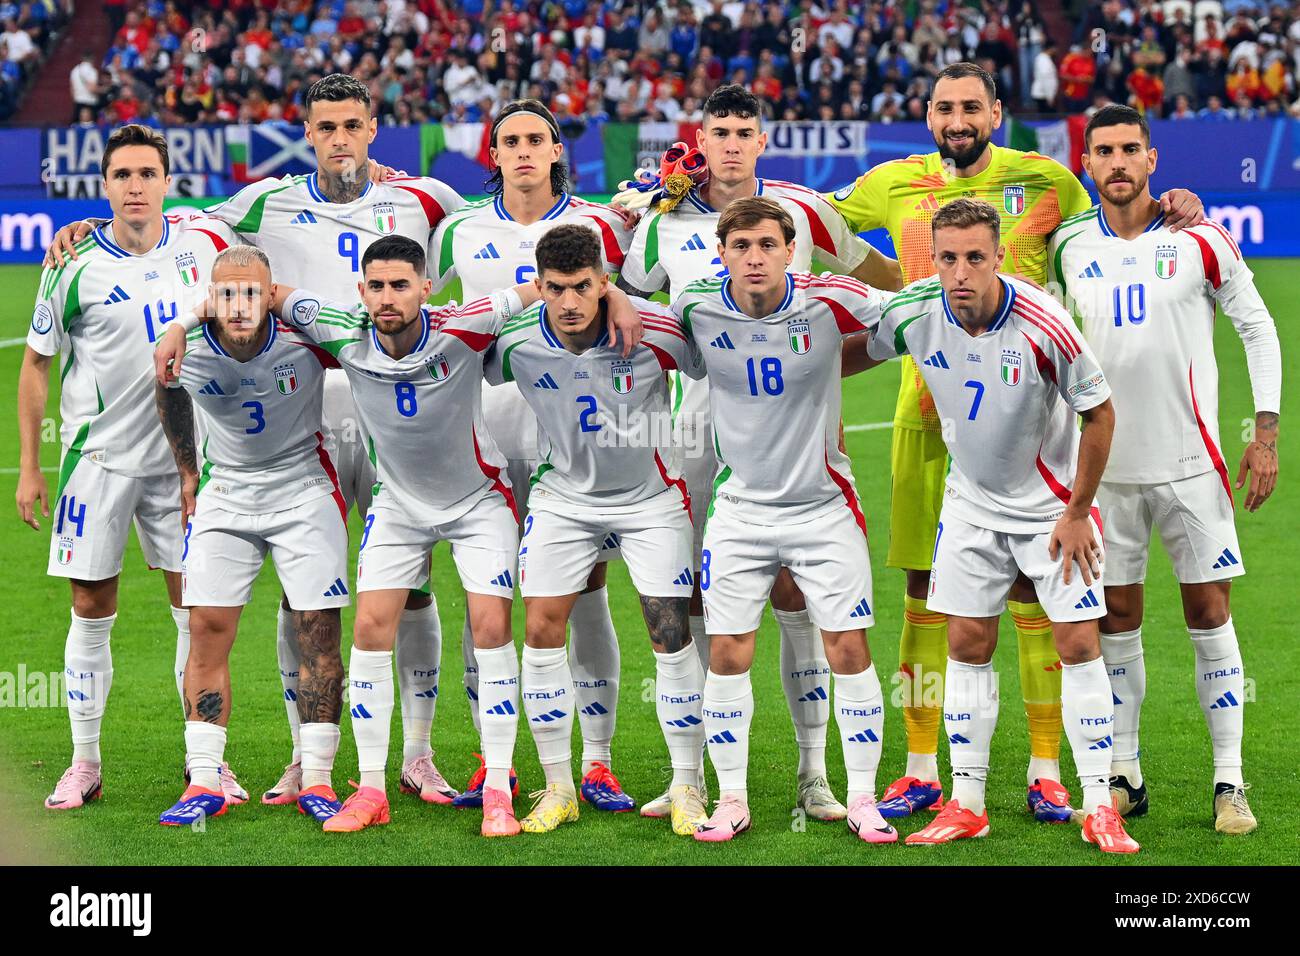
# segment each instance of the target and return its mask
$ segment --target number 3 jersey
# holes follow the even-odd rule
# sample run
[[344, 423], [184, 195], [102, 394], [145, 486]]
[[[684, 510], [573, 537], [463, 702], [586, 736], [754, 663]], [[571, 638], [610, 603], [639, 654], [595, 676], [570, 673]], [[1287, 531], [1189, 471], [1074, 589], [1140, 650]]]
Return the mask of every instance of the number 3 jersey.
[[325, 495], [334, 495], [343, 506], [333, 465], [325, 449], [321, 423], [325, 369], [339, 366], [329, 354], [272, 316], [267, 344], [247, 362], [236, 359], [221, 344], [213, 322], [189, 333], [178, 385], [192, 396], [204, 438], [200, 456], [200, 493], [228, 511], [243, 514], [265, 514], [287, 510]]
[[39, 355], [63, 355], [60, 403], [61, 437], [65, 449], [64, 480], [81, 457], [89, 458], [110, 471], [137, 478], [175, 472], [175, 465], [154, 407], [153, 351], [166, 323], [190, 311], [205, 298], [215, 255], [236, 240], [223, 223], [201, 217], [165, 216], [159, 244], [145, 254], [133, 255], [117, 244], [112, 221], [94, 230], [77, 247], [79, 258], [43, 271], [27, 343]]
[[1237, 246], [1222, 226], [1209, 220], [1172, 234], [1159, 214], [1142, 234], [1130, 241], [1115, 235], [1099, 206], [1064, 222], [1052, 237], [1052, 277], [1063, 289], [1115, 392], [1116, 428], [1104, 480], [1119, 483], [1162, 483], [1217, 470], [1227, 489], [1230, 477], [1220, 451], [1218, 420], [1218, 378], [1213, 331], [1216, 304], [1221, 306], [1245, 344], [1256, 411], [1280, 411], [1281, 359], [1275, 326]]
[[503, 458], [482, 423], [481, 402], [484, 354], [520, 303], [512, 289], [459, 306], [423, 307], [418, 318], [420, 337], [409, 355], [397, 358], [386, 353], [366, 310], [360, 305], [349, 308], [323, 302], [316, 294], [298, 289], [283, 309], [286, 320], [338, 360], [347, 374], [365, 433], [369, 436], [379, 482], [377, 493], [389, 496], [408, 513], [434, 526], [463, 516], [487, 491], [498, 490], [513, 507]]
[[849, 460], [838, 448], [841, 396], [841, 343], [843, 336], [864, 331], [876, 324], [888, 295], [850, 278], [786, 273], [784, 296], [774, 313], [758, 319], [744, 313], [733, 297], [730, 278], [704, 280], [688, 285], [672, 306], [703, 356], [710, 388], [710, 407], [718, 469], [714, 485], [714, 501], [724, 500], [736, 516], [764, 525], [808, 521], [833, 508], [848, 505], [863, 526]]
[[626, 360], [609, 342], [606, 331], [584, 352], [576, 354], [567, 350], [552, 327], [544, 302], [533, 306], [505, 327], [486, 365], [485, 376], [494, 384], [514, 382], [537, 416], [539, 427], [539, 462], [529, 500], [532, 506], [564, 511], [566, 506], [602, 510], [629, 510], [672, 488], [680, 496], [680, 507], [688, 507], [688, 497], [680, 474], [664, 371], [681, 370], [698, 378], [704, 373], [697, 351], [670, 310], [645, 300], [633, 298], [644, 327], [644, 339]]
[[870, 354], [879, 359], [911, 354], [935, 400], [951, 462], [943, 509], [973, 525], [990, 530], [1022, 534], [1050, 531], [1068, 503], [1074, 481], [1079, 442], [1076, 414], [1104, 403], [1111, 391], [1096, 359], [1060, 305], [1046, 293], [1000, 274], [1003, 301], [998, 314], [985, 332], [974, 337], [957, 321], [937, 276], [911, 284], [891, 299], [870, 342]]

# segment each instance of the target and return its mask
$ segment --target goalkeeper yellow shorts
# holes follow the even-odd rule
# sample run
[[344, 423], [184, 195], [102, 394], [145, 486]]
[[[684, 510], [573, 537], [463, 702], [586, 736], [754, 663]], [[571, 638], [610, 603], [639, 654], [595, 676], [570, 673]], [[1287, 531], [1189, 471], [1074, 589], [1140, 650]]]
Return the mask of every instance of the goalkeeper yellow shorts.
[[947, 449], [939, 433], [894, 426], [892, 433], [891, 461], [892, 479], [892, 493], [889, 546], [887, 560], [887, 567], [917, 570], [930, 570], [948, 463]]

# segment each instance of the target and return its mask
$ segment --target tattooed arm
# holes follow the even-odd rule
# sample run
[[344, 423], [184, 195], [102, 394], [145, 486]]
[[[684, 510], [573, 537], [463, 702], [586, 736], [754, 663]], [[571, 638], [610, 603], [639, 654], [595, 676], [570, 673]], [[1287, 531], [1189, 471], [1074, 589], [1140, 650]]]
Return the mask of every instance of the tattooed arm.
[[298, 714], [301, 723], [338, 723], [340, 719], [344, 671], [340, 648], [341, 634], [341, 621], [339, 608], [291, 612], [299, 659]]
[[186, 526], [195, 509], [199, 475], [198, 471], [193, 406], [190, 394], [181, 388], [172, 388], [156, 385], [155, 392], [157, 410], [166, 436], [176, 462], [181, 481], [182, 528]]
[[691, 644], [689, 625], [689, 598], [640, 597], [643, 615], [656, 653], [674, 653]]

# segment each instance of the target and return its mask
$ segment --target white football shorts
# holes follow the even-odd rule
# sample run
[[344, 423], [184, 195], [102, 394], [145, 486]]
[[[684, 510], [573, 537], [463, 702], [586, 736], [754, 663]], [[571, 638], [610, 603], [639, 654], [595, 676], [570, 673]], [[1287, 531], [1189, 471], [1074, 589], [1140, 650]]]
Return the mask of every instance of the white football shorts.
[[674, 440], [679, 443], [682, 474], [691, 500], [693, 519], [693, 548], [698, 569], [708, 509], [712, 500], [713, 484], [718, 469], [709, 417], [708, 379], [694, 380], [683, 374], [676, 373], [671, 376], [671, 386], [674, 422]]
[[[1019, 570], [1029, 578], [1049, 619], [1057, 624], [1101, 618], [1106, 612], [1102, 576], [1094, 577], [1092, 585], [1086, 584], [1077, 563], [1073, 566], [1070, 585], [1064, 584], [1062, 560], [1052, 561], [1048, 549], [1051, 531], [1022, 534], [994, 531], [973, 525], [953, 516], [946, 507], [940, 514], [931, 571], [927, 607], [934, 612], [974, 618], [998, 617], [1005, 611], [1007, 596]], [[1097, 543], [1102, 544], [1102, 535], [1092, 518]]]
[[349, 604], [347, 526], [338, 501], [332, 494], [315, 498], [287, 510], [254, 515], [236, 513], [210, 503], [200, 493], [197, 509], [186, 532], [182, 565], [183, 598], [185, 606], [242, 607], [250, 602], [254, 585], [269, 551], [282, 589], [292, 609], [300, 611], [341, 607]]
[[847, 504], [831, 508], [809, 521], [775, 526], [760, 525], [732, 516], [725, 500], [718, 500], [705, 530], [699, 577], [707, 634], [746, 634], [757, 629], [780, 567], [788, 567], [806, 600], [809, 616], [818, 627], [827, 631], [849, 631], [873, 626], [871, 569], [866, 532]]
[[336, 469], [339, 486], [349, 512], [355, 506], [360, 516], [364, 518], [370, 506], [376, 474], [368, 453], [368, 444], [346, 375], [342, 370], [331, 369], [326, 371], [322, 413], [325, 436], [325, 446]]
[[84, 581], [102, 581], [120, 574], [130, 526], [134, 523], [145, 560], [151, 568], [180, 571], [183, 533], [180, 514], [180, 482], [176, 471], [148, 477], [131, 477], [107, 470], [89, 458], [78, 459], [57, 500], [51, 503], [51, 540], [47, 574]]
[[1179, 583], [1194, 584], [1228, 579], [1246, 573], [1234, 521], [1232, 497], [1221, 476], [1214, 471], [1172, 482], [1155, 484], [1121, 484], [1102, 481], [1097, 492], [1097, 502], [1102, 514], [1107, 560], [1106, 576], [1108, 585], [1138, 584], [1145, 580], [1153, 522], [1158, 529], [1163, 547], [1169, 556]]
[[519, 538], [517, 521], [499, 491], [487, 491], [466, 513], [443, 525], [430, 525], [393, 500], [387, 489], [381, 489], [366, 517], [358, 559], [357, 590], [419, 589], [430, 576], [431, 550], [438, 541], [448, 541], [465, 591], [512, 599], [514, 589]]
[[562, 512], [534, 508], [526, 518], [519, 553], [520, 590], [523, 597], [545, 597], [576, 594], [584, 589], [593, 566], [618, 546], [638, 594], [647, 597], [690, 597], [694, 584], [691, 518], [678, 491], [670, 489], [645, 502], [644, 507], [627, 513], [596, 513], [581, 508]]

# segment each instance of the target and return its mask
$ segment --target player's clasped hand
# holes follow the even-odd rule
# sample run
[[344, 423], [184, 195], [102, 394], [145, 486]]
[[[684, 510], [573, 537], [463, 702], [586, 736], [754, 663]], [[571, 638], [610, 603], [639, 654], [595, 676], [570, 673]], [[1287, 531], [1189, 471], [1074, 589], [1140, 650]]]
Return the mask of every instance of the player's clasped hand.
[[69, 224], [59, 229], [46, 253], [43, 266], [47, 268], [61, 268], [69, 261], [78, 259], [75, 246], [92, 231], [91, 226], [84, 221], [78, 221]]
[[1049, 554], [1054, 562], [1059, 556], [1063, 562], [1063, 580], [1066, 585], [1070, 585], [1073, 563], [1077, 562], [1086, 584], [1091, 586], [1101, 573], [1101, 561], [1102, 551], [1094, 532], [1094, 526], [1088, 517], [1074, 517], [1067, 513], [1058, 520], [1052, 532], [1049, 542]]
[[1248, 471], [1250, 478], [1250, 482], [1244, 505], [1248, 512], [1256, 512], [1272, 493], [1276, 486], [1279, 468], [1277, 453], [1274, 444], [1257, 441], [1252, 441], [1246, 448], [1240, 464], [1235, 486], [1239, 491], [1245, 484]]

